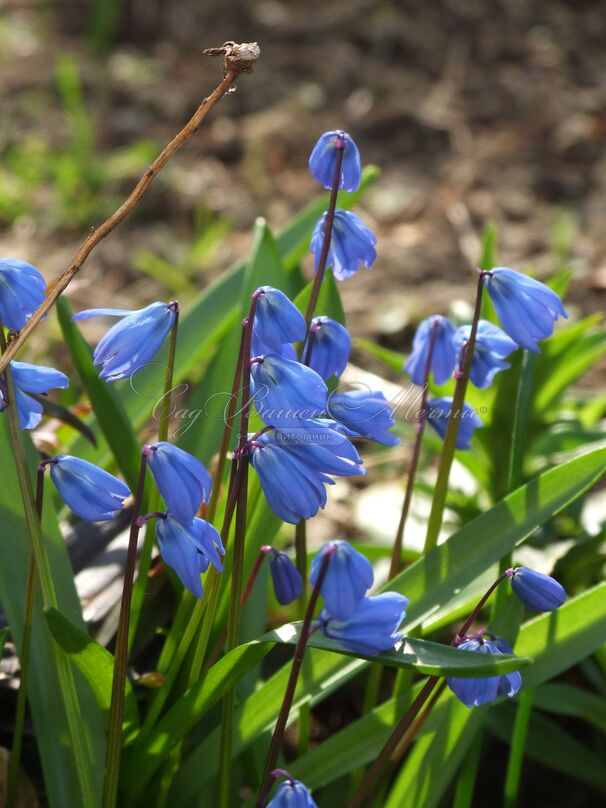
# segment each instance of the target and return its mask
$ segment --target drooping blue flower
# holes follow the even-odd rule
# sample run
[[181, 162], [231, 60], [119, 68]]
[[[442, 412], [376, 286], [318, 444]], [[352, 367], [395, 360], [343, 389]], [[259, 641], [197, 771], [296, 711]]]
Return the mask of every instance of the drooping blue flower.
[[[343, 372], [348, 362], [351, 349], [351, 338], [346, 328], [338, 322], [326, 316], [319, 316], [312, 320], [309, 337], [302, 353], [302, 357], [310, 367], [315, 370], [325, 381], [335, 374], [338, 378]], [[307, 360], [310, 342], [311, 340], [311, 351]]]
[[[21, 429], [33, 429], [38, 426], [43, 414], [43, 405], [26, 394], [46, 395], [50, 389], [66, 389], [69, 385], [69, 378], [61, 372], [50, 367], [40, 366], [18, 361], [11, 361], [10, 365], [15, 391], [16, 402]], [[6, 403], [2, 386], [0, 384], [0, 412], [6, 408]]]
[[1, 258], [0, 263], [0, 322], [9, 329], [21, 330], [31, 315], [45, 299], [46, 284], [44, 278], [38, 270], [30, 264], [15, 258]]
[[524, 567], [517, 567], [507, 572], [510, 578], [512, 590], [527, 608], [540, 612], [554, 611], [566, 601], [566, 592], [559, 582], [547, 575]]
[[286, 359], [275, 354], [267, 354], [254, 363], [251, 368], [251, 385], [255, 406], [260, 416], [267, 425], [277, 425], [284, 420], [309, 419], [324, 412], [326, 408], [327, 386], [315, 371], [296, 361]]
[[[427, 410], [427, 420], [439, 435], [444, 439], [452, 407], [453, 398], [448, 397], [429, 400]], [[465, 403], [459, 418], [459, 427], [456, 444], [457, 449], [466, 450], [470, 449], [472, 436], [476, 428], [482, 427], [483, 423], [473, 408]]]
[[[253, 339], [270, 351], [281, 354], [283, 344], [301, 341], [305, 339], [306, 331], [306, 324], [304, 316], [295, 305], [281, 290], [268, 286], [263, 286], [256, 291], [257, 299], [253, 327]], [[257, 353], [264, 353], [269, 351], [263, 350]]]
[[202, 463], [189, 453], [168, 442], [162, 441], [148, 447], [148, 465], [158, 488], [172, 517], [181, 522], [190, 523], [196, 514], [202, 501], [207, 502], [211, 492], [212, 482], [210, 475]]
[[262, 435], [254, 440], [251, 461], [256, 471], [268, 503], [276, 515], [284, 521], [296, 524], [302, 519], [310, 519], [326, 504], [327, 498], [325, 486], [335, 484], [328, 475], [349, 476], [365, 474], [362, 462], [355, 448], [344, 435], [320, 423], [303, 423], [299, 428]]
[[555, 321], [560, 317], [568, 316], [558, 295], [546, 285], [526, 275], [506, 267], [499, 267], [490, 271], [485, 280], [486, 287], [502, 326], [506, 333], [520, 346], [532, 352], [539, 352], [538, 341], [552, 335]]
[[272, 800], [268, 803], [267, 808], [317, 808], [317, 804], [313, 799], [311, 793], [303, 783], [297, 780], [289, 779], [279, 785]]
[[441, 315], [434, 315], [421, 322], [417, 328], [413, 341], [413, 349], [404, 366], [404, 370], [409, 374], [414, 384], [421, 386], [425, 383], [425, 370], [429, 349], [432, 339], [434, 340], [430, 370], [436, 384], [441, 385], [450, 379], [454, 371], [457, 360], [457, 350], [454, 342], [455, 332], [455, 327], [447, 318]]
[[[511, 352], [517, 349], [518, 345], [499, 328], [491, 322], [484, 320], [479, 320], [477, 334], [470, 375], [471, 382], [480, 389], [484, 389], [490, 386], [497, 372], [512, 367], [508, 362], [503, 361]], [[468, 341], [471, 331], [471, 325], [466, 325], [457, 329], [454, 340], [459, 354], [464, 344]]]
[[[336, 209], [334, 218], [329, 252], [326, 266], [332, 266], [333, 277], [340, 281], [350, 277], [363, 265], [368, 269], [372, 267], [377, 255], [375, 247], [377, 239], [370, 229], [366, 226], [358, 216], [348, 210]], [[316, 225], [312, 234], [310, 250], [315, 255], [315, 269], [318, 270], [324, 236], [324, 226], [327, 213], [324, 213]]]
[[382, 392], [363, 389], [359, 389], [341, 393], [332, 393], [328, 399], [328, 413], [348, 430], [348, 435], [369, 439], [381, 444], [391, 446], [399, 443], [399, 437], [388, 432], [395, 425], [395, 417], [391, 406]]
[[76, 457], [62, 454], [53, 458], [50, 463], [50, 476], [63, 500], [76, 515], [86, 521], [93, 522], [106, 521], [112, 519], [118, 511], [124, 507], [124, 502], [130, 495], [130, 490], [125, 483], [92, 463]]
[[[518, 671], [507, 674], [477, 678], [469, 678], [449, 677], [447, 681], [448, 687], [460, 701], [468, 707], [480, 706], [502, 696], [513, 697], [519, 690], [522, 684], [522, 678]], [[459, 650], [487, 654], [513, 653], [510, 647], [503, 638], [497, 637], [493, 640], [473, 638], [465, 641], [457, 646]]]
[[361, 162], [358, 149], [352, 138], [345, 132], [336, 130], [324, 133], [318, 140], [311, 153], [309, 160], [309, 166], [311, 174], [323, 187], [330, 189], [333, 183], [338, 149], [344, 148], [339, 188], [351, 192], [356, 191], [361, 185]]
[[312, 561], [310, 578], [312, 583], [316, 583], [323, 561], [325, 548], [334, 547], [334, 549], [327, 567], [321, 590], [327, 612], [334, 618], [340, 620], [345, 620], [351, 617], [373, 583], [374, 575], [372, 566], [366, 557], [354, 548], [349, 542], [342, 540], [336, 540], [324, 544]]
[[163, 343], [170, 331], [177, 315], [178, 305], [174, 303], [155, 302], [142, 309], [133, 311], [107, 308], [84, 310], [73, 316], [72, 320], [86, 320], [100, 315], [123, 318], [107, 332], [98, 344], [93, 355], [95, 365], [103, 365], [99, 377], [111, 382], [126, 378], [134, 371], [151, 361]]
[[302, 592], [303, 586], [302, 578], [298, 570], [286, 552], [275, 550], [271, 550], [269, 561], [274, 591], [277, 601], [282, 605], [287, 605], [299, 598]]
[[397, 631], [405, 615], [405, 609], [410, 601], [404, 596], [395, 592], [385, 592], [375, 596], [366, 597], [361, 600], [352, 616], [346, 620], [339, 620], [332, 617], [326, 608], [318, 616], [325, 635], [340, 642], [343, 646], [352, 652], [366, 656], [373, 656], [383, 651], [391, 650], [396, 643], [402, 639], [403, 634]]
[[207, 570], [210, 563], [219, 572], [223, 572], [223, 565], [220, 556], [225, 553], [219, 533], [213, 525], [196, 516], [188, 525], [175, 520], [168, 511], [156, 521], [156, 534], [160, 551], [164, 562], [175, 571], [183, 584], [195, 597], [202, 598], [203, 592], [200, 575]]

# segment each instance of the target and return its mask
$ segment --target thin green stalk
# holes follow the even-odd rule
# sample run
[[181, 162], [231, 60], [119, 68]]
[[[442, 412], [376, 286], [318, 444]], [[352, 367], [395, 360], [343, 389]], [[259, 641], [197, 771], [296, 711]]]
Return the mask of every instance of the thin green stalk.
[[511, 744], [505, 783], [503, 808], [513, 808], [517, 805], [527, 738], [535, 695], [535, 689], [522, 690], [519, 697]]
[[[19, 686], [13, 736], [7, 781], [6, 808], [13, 808], [17, 792], [18, 775], [21, 756], [27, 699], [31, 642], [36, 585], [36, 571], [34, 553], [30, 551], [26, 581], [25, 594], [24, 625], [20, 653], [20, 667]], [[35, 503], [38, 520], [42, 520], [42, 514], [44, 490], [44, 466], [38, 466]]]
[[458, 374], [449, 420], [444, 438], [441, 459], [426, 534], [424, 551], [425, 555], [436, 546], [442, 525], [451, 468], [453, 463], [461, 416], [465, 400], [465, 396], [471, 368], [481, 310], [484, 281], [486, 273], [478, 270], [478, 279], [475, 306], [469, 339], [465, 348], [460, 370]]
[[[5, 371], [8, 404], [6, 411], [10, 442], [23, 504], [25, 520], [30, 539], [44, 604], [57, 609], [58, 603], [49, 561], [37, 512], [28, 461], [15, 402], [15, 390], [9, 365]], [[64, 704], [71, 746], [73, 750], [75, 765], [83, 808], [89, 808], [98, 805], [98, 799], [92, 777], [92, 771], [85, 728], [81, 713], [73, 672], [69, 658], [63, 651], [53, 644], [53, 649], [62, 699]], [[6, 342], [2, 325], [0, 323], [0, 350], [3, 355], [6, 350]]]
[[482, 747], [482, 733], [478, 732], [469, 748], [458, 773], [456, 789], [452, 808], [471, 808], [474, 794]]

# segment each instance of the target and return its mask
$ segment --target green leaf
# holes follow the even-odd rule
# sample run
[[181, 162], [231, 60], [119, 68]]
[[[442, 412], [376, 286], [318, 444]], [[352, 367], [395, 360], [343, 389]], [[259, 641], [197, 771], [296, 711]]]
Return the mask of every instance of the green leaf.
[[[315, 310], [315, 316], [325, 315], [345, 325], [345, 314], [341, 300], [338, 287], [331, 270], [328, 269], [323, 280]], [[295, 298], [294, 302], [302, 313], [305, 314], [314, 284], [312, 280]]]
[[362, 338], [354, 338], [353, 343], [355, 348], [361, 350], [377, 359], [391, 369], [399, 373], [403, 372], [404, 364], [407, 358], [406, 354], [394, 351], [380, 346], [369, 340]]
[[10, 634], [10, 629], [7, 627], [0, 631], [0, 657], [1, 657], [6, 641]]
[[573, 717], [587, 722], [606, 734], [606, 699], [573, 685], [557, 682], [549, 682], [540, 686], [535, 693], [535, 708], [558, 715]]

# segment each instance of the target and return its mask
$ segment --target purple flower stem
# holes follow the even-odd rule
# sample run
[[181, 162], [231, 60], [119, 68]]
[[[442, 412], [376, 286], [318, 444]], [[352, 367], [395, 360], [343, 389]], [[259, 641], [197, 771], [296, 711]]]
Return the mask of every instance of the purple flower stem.
[[272, 737], [259, 790], [255, 808], [265, 808], [271, 784], [270, 778], [275, 766], [283, 740], [284, 733], [294, 697], [297, 683], [303, 660], [307, 641], [311, 633], [310, 629], [315, 609], [334, 549], [330, 545], [325, 551], [316, 582], [312, 590], [309, 602], [301, 627], [293, 658], [291, 669], [284, 696]]

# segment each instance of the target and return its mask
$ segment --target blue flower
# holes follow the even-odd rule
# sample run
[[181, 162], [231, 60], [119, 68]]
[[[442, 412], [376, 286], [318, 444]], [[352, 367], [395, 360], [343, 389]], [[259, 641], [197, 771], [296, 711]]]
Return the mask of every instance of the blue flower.
[[325, 543], [312, 561], [310, 581], [315, 584], [321, 569], [324, 556], [324, 550], [331, 546], [335, 548], [331, 556], [323, 582], [321, 590], [327, 612], [334, 618], [341, 620], [345, 620], [351, 617], [373, 583], [374, 575], [372, 566], [366, 557], [352, 547], [349, 542], [342, 540], [337, 540]]
[[[52, 368], [11, 360], [10, 365], [15, 391], [16, 402], [21, 429], [33, 429], [38, 426], [43, 414], [43, 405], [26, 394], [46, 395], [50, 389], [66, 389], [69, 385], [69, 378], [61, 372]], [[4, 394], [0, 385], [0, 411], [4, 410], [6, 406]]]
[[508, 571], [513, 591], [526, 607], [534, 611], [543, 612], [553, 611], [562, 605], [566, 599], [566, 592], [559, 582], [547, 575], [529, 569], [525, 567], [518, 567]]
[[109, 316], [123, 318], [110, 329], [101, 340], [94, 351], [94, 364], [103, 366], [99, 377], [111, 382], [126, 378], [135, 370], [150, 362], [160, 348], [174, 324], [178, 308], [176, 303], [155, 302], [142, 309], [134, 311], [105, 308], [86, 310], [74, 315], [73, 320], [84, 320], [99, 316]]
[[381, 444], [391, 446], [399, 443], [399, 437], [388, 432], [395, 424], [394, 413], [388, 401], [382, 392], [362, 389], [340, 393], [332, 393], [328, 400], [328, 411], [331, 416], [346, 428], [351, 436], [367, 438]]
[[160, 551], [164, 562], [175, 571], [183, 584], [195, 597], [202, 598], [203, 592], [200, 575], [207, 570], [210, 563], [219, 572], [223, 572], [223, 565], [219, 554], [225, 554], [219, 533], [213, 525], [197, 517], [188, 524], [184, 524], [174, 519], [168, 511], [156, 521], [156, 534]]
[[148, 447], [148, 464], [157, 486], [172, 516], [178, 521], [189, 523], [194, 517], [202, 501], [207, 502], [210, 495], [212, 480], [204, 465], [192, 455], [168, 442], [159, 442]]
[[46, 284], [40, 272], [30, 264], [15, 258], [2, 258], [0, 262], [0, 322], [9, 329], [21, 330], [31, 315], [45, 299]]
[[450, 379], [454, 371], [457, 360], [457, 350], [454, 342], [455, 328], [445, 316], [435, 315], [422, 321], [417, 328], [413, 341], [413, 349], [404, 366], [404, 370], [409, 374], [414, 384], [421, 386], [425, 383], [425, 370], [430, 344], [435, 331], [434, 344], [430, 369], [432, 373], [436, 384], [441, 385]]
[[61, 497], [74, 513], [84, 520], [91, 522], [106, 521], [112, 519], [116, 513], [124, 507], [124, 502], [130, 495], [130, 490], [125, 483], [92, 463], [70, 455], [59, 455], [50, 460], [50, 476]]
[[335, 482], [327, 475], [348, 476], [365, 474], [361, 460], [355, 448], [342, 434], [322, 424], [304, 424], [300, 429], [284, 432], [265, 433], [253, 441], [251, 459], [269, 505], [276, 515], [284, 521], [296, 524], [302, 519], [310, 519], [326, 504], [327, 498], [325, 486]]
[[[377, 253], [375, 247], [377, 239], [369, 228], [353, 212], [337, 209], [335, 213], [327, 262], [332, 268], [333, 275], [336, 280], [344, 280], [357, 272], [362, 263], [369, 270], [375, 261]], [[318, 270], [324, 236], [324, 225], [327, 214], [325, 212], [316, 225], [312, 234], [310, 250], [315, 255], [315, 269]]]
[[[312, 320], [309, 337], [305, 345], [302, 355], [308, 365], [325, 380], [334, 375], [339, 376], [343, 373], [348, 362], [351, 349], [351, 338], [346, 328], [336, 321], [326, 316], [319, 316]], [[308, 362], [307, 358], [310, 341], [311, 341], [311, 354]]]
[[278, 787], [273, 798], [267, 806], [267, 808], [317, 808], [317, 804], [313, 799], [310, 792], [302, 782], [293, 779], [289, 779], [281, 783]]
[[256, 292], [257, 297], [256, 308], [253, 325], [254, 338], [269, 351], [263, 350], [257, 353], [274, 352], [280, 354], [284, 343], [290, 343], [304, 340], [306, 333], [306, 324], [304, 316], [290, 299], [281, 291], [269, 286], [262, 286]]
[[338, 148], [344, 146], [344, 151], [338, 188], [350, 192], [356, 191], [361, 185], [361, 162], [358, 149], [352, 138], [345, 132], [337, 130], [324, 133], [318, 140], [311, 153], [309, 160], [309, 166], [311, 174], [324, 188], [331, 189], [333, 182]]
[[323, 632], [328, 637], [336, 640], [348, 650], [366, 656], [373, 656], [383, 651], [391, 650], [396, 643], [402, 639], [403, 634], [397, 631], [405, 615], [405, 610], [409, 602], [407, 598], [397, 592], [385, 592], [375, 596], [362, 598], [351, 618], [344, 620], [334, 619], [326, 608], [320, 613], [319, 618]]
[[[507, 674], [477, 678], [468, 678], [448, 677], [447, 682], [448, 686], [457, 698], [468, 707], [480, 706], [502, 696], [513, 697], [519, 690], [522, 684], [522, 678], [518, 671]], [[495, 637], [494, 640], [470, 639], [463, 642], [456, 647], [461, 650], [485, 654], [492, 654], [513, 653], [510, 647], [503, 638]]]
[[[490, 386], [497, 372], [511, 367], [508, 362], [503, 361], [511, 352], [517, 349], [518, 345], [499, 328], [495, 325], [485, 320], [479, 320], [470, 376], [471, 382], [480, 389], [484, 389]], [[457, 329], [454, 340], [458, 351], [460, 352], [464, 344], [468, 341], [472, 326], [466, 325]]]
[[251, 385], [255, 406], [260, 416], [267, 425], [278, 425], [282, 420], [307, 419], [324, 412], [326, 408], [327, 387], [319, 375], [311, 369], [296, 361], [283, 358], [275, 354], [267, 354], [251, 365]]
[[[449, 397], [432, 399], [428, 404], [427, 420], [439, 435], [444, 439], [452, 407], [453, 398]], [[476, 428], [482, 427], [483, 423], [473, 408], [465, 403], [459, 419], [459, 427], [456, 444], [457, 449], [466, 450], [470, 449], [472, 436]]]
[[560, 299], [556, 293], [544, 284], [510, 268], [499, 267], [492, 270], [486, 275], [485, 284], [502, 326], [506, 333], [520, 346], [532, 352], [539, 352], [538, 341], [552, 335], [555, 321], [560, 317], [567, 318], [567, 314]]
[[287, 553], [276, 550], [271, 550], [269, 560], [273, 586], [277, 601], [282, 605], [287, 605], [300, 597], [303, 588], [302, 577], [290, 558]]

